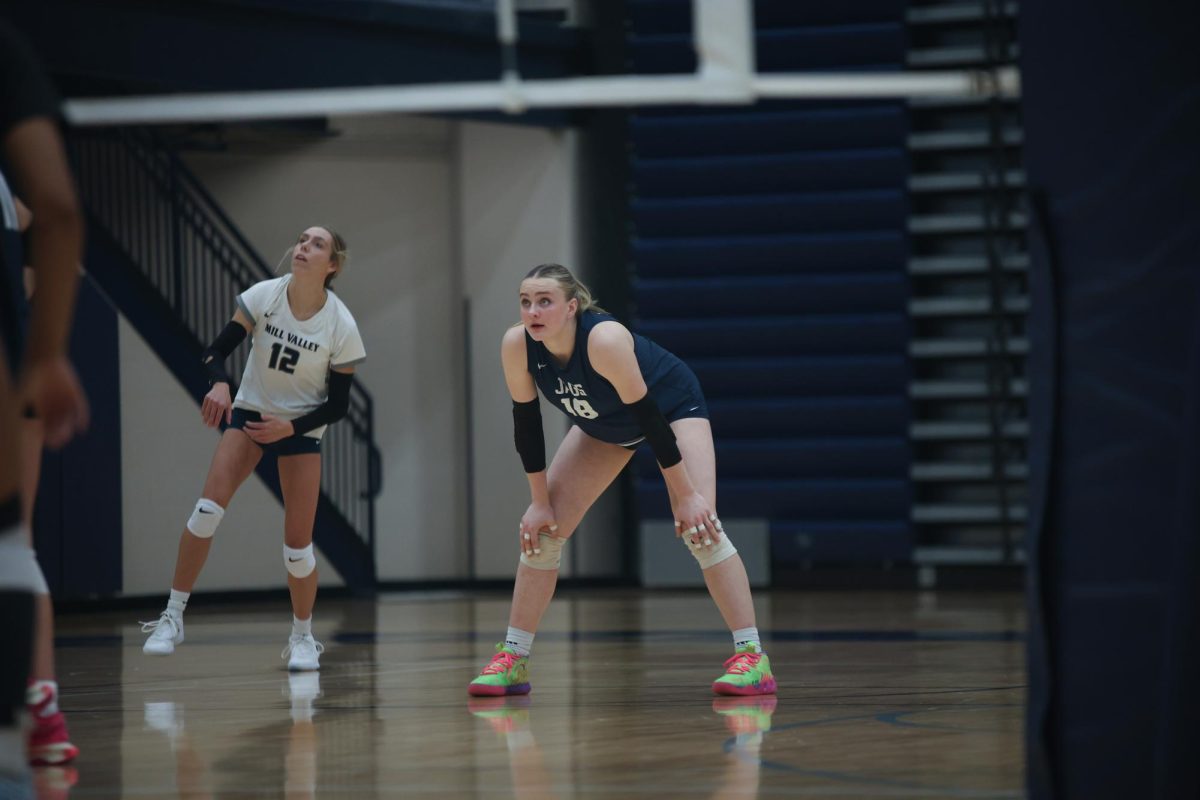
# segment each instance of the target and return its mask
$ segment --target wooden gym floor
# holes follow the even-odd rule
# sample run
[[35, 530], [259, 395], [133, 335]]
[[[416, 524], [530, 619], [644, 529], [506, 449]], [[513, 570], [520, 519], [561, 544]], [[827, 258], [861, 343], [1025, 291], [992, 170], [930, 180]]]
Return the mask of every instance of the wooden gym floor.
[[186, 616], [186, 642], [169, 658], [144, 657], [135, 613], [70, 614], [59, 617], [57, 653], [62, 704], [81, 755], [72, 768], [38, 771], [41, 798], [539, 798], [1022, 798], [1025, 613], [1016, 593], [758, 592], [759, 625], [781, 689], [775, 698], [715, 698], [709, 689], [732, 645], [707, 594], [691, 592], [588, 591], [556, 597], [537, 637], [531, 667], [533, 693], [525, 698], [469, 699], [464, 687], [486, 661], [507, 624], [506, 594], [394, 594], [374, 600], [318, 600], [314, 631], [326, 647], [320, 673], [288, 676], [279, 657], [291, 625], [286, 604], [210, 605], [194, 597]]

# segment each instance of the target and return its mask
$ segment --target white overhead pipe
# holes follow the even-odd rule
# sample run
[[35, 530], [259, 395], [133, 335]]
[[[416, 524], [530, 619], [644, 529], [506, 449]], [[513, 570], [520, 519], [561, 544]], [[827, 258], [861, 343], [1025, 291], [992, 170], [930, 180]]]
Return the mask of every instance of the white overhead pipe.
[[500, 81], [388, 86], [209, 93], [74, 99], [64, 102], [66, 119], [77, 125], [163, 124], [254, 120], [389, 113], [426, 113], [501, 110], [516, 114], [528, 108], [555, 108], [685, 104], [749, 104], [760, 98], [884, 98], [1014, 96], [1019, 93], [1019, 74], [1015, 68], [929, 72], [756, 74], [755, 69], [754, 32], [751, 0], [693, 0], [698, 70], [692, 75], [591, 77], [522, 81], [516, 69], [517, 24], [513, 0], [497, 0], [497, 35], [506, 55]]
[[883, 97], [890, 98], [933, 97], [980, 97], [997, 96], [1014, 97], [1020, 95], [1020, 75], [1016, 67], [1003, 67], [996, 70], [976, 70], [891, 73], [758, 74], [752, 82], [757, 97], [768, 98], [800, 97], [819, 98]]

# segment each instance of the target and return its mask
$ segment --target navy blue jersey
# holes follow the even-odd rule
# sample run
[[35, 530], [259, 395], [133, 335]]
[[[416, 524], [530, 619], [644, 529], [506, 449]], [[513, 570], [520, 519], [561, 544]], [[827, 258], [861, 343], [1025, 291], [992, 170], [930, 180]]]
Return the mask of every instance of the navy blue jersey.
[[19, 367], [19, 360], [23, 350], [28, 322], [29, 307], [25, 297], [23, 275], [23, 251], [15, 204], [2, 174], [0, 174], [0, 338], [5, 349], [9, 370], [15, 374]]
[[[20, 123], [39, 116], [56, 121], [59, 115], [59, 101], [45, 71], [32, 49], [20, 34], [7, 22], [0, 20], [0, 136], [5, 136]], [[0, 290], [0, 334], [9, 353], [10, 369], [16, 371], [16, 362], [22, 348], [28, 316], [22, 271], [24, 263], [20, 243], [16, 213], [9, 190], [5, 183], [0, 189], [0, 213], [3, 217], [3, 239], [0, 243], [0, 256], [3, 260]]]
[[[613, 385], [593, 369], [588, 358], [587, 343], [592, 328], [601, 322], [615, 320], [611, 315], [586, 310], [578, 316], [574, 350], [567, 364], [560, 368], [543, 343], [525, 334], [528, 370], [543, 395], [587, 434], [602, 441], [626, 445], [635, 443], [643, 437], [642, 430], [621, 400]], [[634, 349], [641, 373], [651, 395], [668, 421], [690, 417], [707, 417], [707, 408], [696, 377], [678, 357], [646, 338], [634, 333]]]

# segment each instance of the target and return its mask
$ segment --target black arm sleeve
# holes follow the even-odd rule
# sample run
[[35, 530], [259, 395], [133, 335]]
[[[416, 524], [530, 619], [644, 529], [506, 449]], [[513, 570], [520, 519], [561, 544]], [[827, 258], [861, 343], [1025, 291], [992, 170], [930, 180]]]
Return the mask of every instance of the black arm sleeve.
[[314, 410], [295, 419], [291, 420], [295, 435], [301, 435], [323, 425], [331, 424], [343, 418], [348, 413], [350, 388], [353, 380], [352, 374], [332, 371], [329, 374], [328, 396], [326, 402]]
[[649, 393], [642, 398], [626, 406], [639, 424], [661, 468], [669, 468], [681, 462], [682, 457], [676, 443], [676, 438], [669, 424]]
[[42, 65], [32, 49], [20, 34], [8, 22], [0, 21], [0, 136], [6, 136], [13, 127], [26, 120], [35, 117], [46, 117], [57, 121], [60, 117], [58, 97]]
[[526, 473], [534, 473], [544, 471], [546, 467], [544, 434], [540, 412], [539, 401], [536, 397], [531, 401], [522, 403], [513, 400], [514, 438], [516, 447]]
[[239, 323], [230, 321], [216, 338], [203, 353], [202, 362], [208, 373], [210, 384], [221, 382], [232, 384], [231, 380], [224, 368], [224, 361], [237, 347], [247, 335], [246, 329]]

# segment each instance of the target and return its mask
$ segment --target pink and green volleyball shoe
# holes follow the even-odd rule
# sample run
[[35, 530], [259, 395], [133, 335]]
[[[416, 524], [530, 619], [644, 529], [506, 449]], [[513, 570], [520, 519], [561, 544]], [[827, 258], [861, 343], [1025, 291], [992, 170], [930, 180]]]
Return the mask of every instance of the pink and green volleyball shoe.
[[475, 679], [468, 685], [468, 693], [474, 696], [491, 696], [520, 695], [530, 693], [531, 687], [528, 676], [528, 656], [522, 656], [501, 643], [496, 645], [496, 653]]
[[758, 646], [752, 644], [737, 650], [735, 654], [724, 662], [726, 673], [712, 683], [713, 692], [720, 695], [737, 695], [742, 696], [772, 694], [776, 692], [777, 685], [771, 670], [769, 659]]

